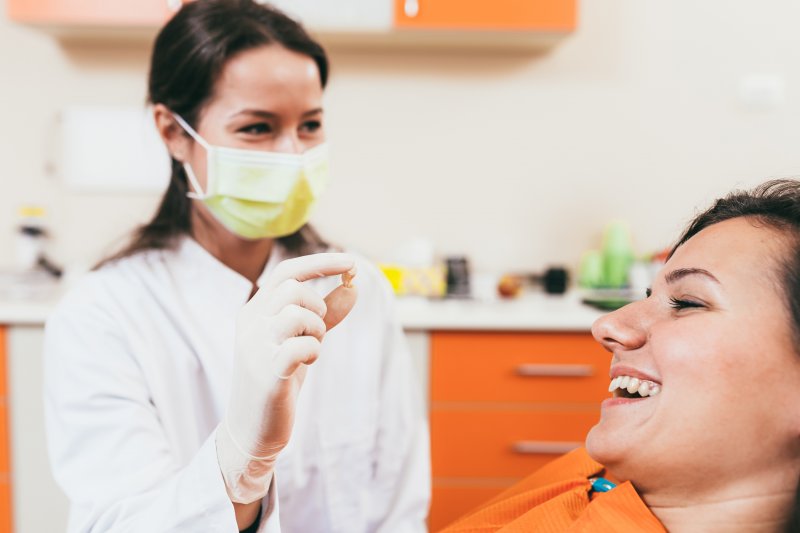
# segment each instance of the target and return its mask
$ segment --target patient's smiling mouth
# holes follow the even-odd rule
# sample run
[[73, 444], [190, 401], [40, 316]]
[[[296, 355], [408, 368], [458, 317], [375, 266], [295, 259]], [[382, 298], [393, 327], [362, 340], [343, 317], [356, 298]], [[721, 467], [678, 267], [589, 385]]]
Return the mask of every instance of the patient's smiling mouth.
[[655, 396], [659, 394], [661, 390], [661, 386], [657, 383], [653, 381], [641, 379], [627, 375], [620, 375], [611, 380], [608, 391], [612, 393], [614, 398], [643, 398]]

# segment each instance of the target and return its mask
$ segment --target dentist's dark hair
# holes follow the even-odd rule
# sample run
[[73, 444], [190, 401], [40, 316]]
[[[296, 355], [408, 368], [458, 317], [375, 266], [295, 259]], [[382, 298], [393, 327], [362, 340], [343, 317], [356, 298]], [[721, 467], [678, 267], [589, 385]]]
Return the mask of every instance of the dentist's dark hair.
[[[313, 59], [319, 71], [321, 87], [325, 87], [328, 79], [329, 65], [325, 51], [298, 23], [275, 8], [249, 0], [198, 0], [185, 4], [160, 31], [153, 46], [148, 83], [148, 103], [162, 104], [182, 117], [195, 128], [203, 110], [213, 96], [215, 85], [229, 59], [241, 52], [266, 45], [275, 44]], [[187, 196], [188, 188], [186, 175], [181, 163], [173, 158], [169, 185], [152, 220], [137, 229], [126, 247], [99, 265], [147, 250], [171, 248], [180, 236], [192, 234], [191, 219], [192, 201]], [[326, 249], [327, 245], [310, 225], [305, 225], [294, 234], [278, 239], [293, 255], [300, 255]]]
[[[716, 201], [712, 207], [695, 217], [673, 248], [669, 255], [674, 254], [677, 249], [702, 230], [714, 224], [727, 220], [743, 217], [749, 219], [754, 225], [767, 226], [777, 230], [784, 236], [787, 244], [784, 256], [779, 259], [778, 280], [782, 287], [786, 298], [785, 303], [790, 313], [792, 328], [795, 340], [795, 350], [800, 354], [800, 181], [792, 179], [781, 179], [768, 181], [748, 191], [737, 190]], [[795, 494], [795, 502], [787, 521], [785, 532], [790, 533], [800, 533], [800, 479]]]

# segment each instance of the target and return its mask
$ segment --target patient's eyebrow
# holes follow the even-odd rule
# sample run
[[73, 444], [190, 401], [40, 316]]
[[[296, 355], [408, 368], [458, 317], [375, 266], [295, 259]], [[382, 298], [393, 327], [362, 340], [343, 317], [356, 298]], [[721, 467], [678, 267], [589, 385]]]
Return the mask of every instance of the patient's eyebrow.
[[720, 283], [716, 277], [707, 270], [698, 268], [686, 268], [682, 269], [677, 269], [670, 272], [666, 275], [665, 279], [667, 283], [673, 283], [688, 276], [695, 275], [699, 275], [704, 276], [717, 283]]

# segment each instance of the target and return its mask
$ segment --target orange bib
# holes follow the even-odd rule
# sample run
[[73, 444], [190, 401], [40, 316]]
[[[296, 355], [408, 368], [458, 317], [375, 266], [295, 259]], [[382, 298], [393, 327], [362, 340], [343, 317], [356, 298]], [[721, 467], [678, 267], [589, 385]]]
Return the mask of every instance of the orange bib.
[[623, 483], [609, 491], [590, 496], [591, 486], [589, 478], [599, 476], [605, 468], [590, 458], [584, 449], [580, 448], [546, 465], [532, 475], [444, 529], [439, 533], [548, 533], [563, 532], [666, 533], [665, 529], [640, 498], [630, 482]]

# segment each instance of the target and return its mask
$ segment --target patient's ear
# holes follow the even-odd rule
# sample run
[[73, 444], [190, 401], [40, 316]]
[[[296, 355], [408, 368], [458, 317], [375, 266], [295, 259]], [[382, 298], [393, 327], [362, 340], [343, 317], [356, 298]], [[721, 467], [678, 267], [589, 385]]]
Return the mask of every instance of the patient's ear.
[[168, 108], [162, 104], [155, 104], [153, 108], [153, 114], [156, 128], [172, 158], [184, 163], [191, 145], [191, 139], [177, 122]]

